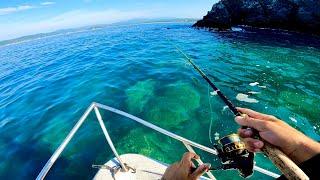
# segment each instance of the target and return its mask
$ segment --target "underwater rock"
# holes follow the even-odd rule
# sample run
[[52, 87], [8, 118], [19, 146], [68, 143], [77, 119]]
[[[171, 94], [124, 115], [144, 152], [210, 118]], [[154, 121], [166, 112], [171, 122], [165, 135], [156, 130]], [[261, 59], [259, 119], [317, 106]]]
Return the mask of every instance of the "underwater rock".
[[154, 94], [155, 84], [156, 84], [154, 80], [152, 80], [148, 79], [150, 80], [140, 81], [138, 82], [134, 85], [130, 87], [125, 91], [127, 96], [127, 100], [126, 101], [129, 111], [129, 112], [134, 113], [138, 113], [142, 112], [145, 106], [150, 99]]
[[238, 25], [247, 25], [255, 27], [272, 28], [277, 28], [297, 31], [306, 32], [310, 32], [316, 34], [320, 34], [320, 0], [220, 0], [218, 3], [214, 4], [211, 10], [204, 16], [202, 20], [197, 21], [193, 26], [196, 27], [200, 27], [224, 29], [229, 29], [233, 26]]
[[155, 104], [154, 104], [152, 109], [150, 109], [147, 113], [147, 118], [148, 120], [153, 122], [162, 127], [174, 127], [178, 125], [183, 122], [187, 121], [189, 118], [188, 110], [180, 104], [172, 101], [170, 98], [163, 97], [159, 97], [154, 99]]
[[117, 146], [120, 147], [119, 150], [119, 152], [129, 153], [133, 153], [137, 152], [147, 155], [153, 154], [153, 151], [156, 146], [154, 146], [157, 138], [153, 133], [148, 133], [144, 132], [144, 130], [140, 128], [137, 128], [132, 130], [120, 141], [119, 142]]
[[[160, 135], [156, 132], [151, 132], [145, 129], [139, 128], [137, 128], [132, 130], [125, 136], [116, 144], [117, 149], [120, 154], [131, 153], [138, 153], [164, 162], [168, 162], [168, 161], [176, 156], [176, 152], [178, 154], [180, 150], [176, 150], [175, 149], [175, 153], [171, 153], [167, 154], [168, 152], [172, 152], [172, 147], [177, 145], [176, 144], [174, 144], [179, 142], [174, 142], [174, 140], [164, 136]], [[162, 142], [166, 142], [164, 143], [159, 143], [159, 141]], [[181, 154], [183, 153], [182, 151]]]
[[188, 83], [179, 82], [177, 83], [171, 84], [165, 87], [163, 95], [153, 98], [148, 105], [151, 109], [147, 113], [147, 119], [163, 127], [175, 127], [184, 122], [190, 119], [190, 113], [194, 110], [200, 106], [200, 96], [198, 92]]
[[172, 84], [167, 86], [165, 91], [164, 96], [178, 103], [184, 107], [188, 110], [192, 110], [198, 108], [200, 105], [200, 95], [189, 83], [179, 82], [178, 83]]

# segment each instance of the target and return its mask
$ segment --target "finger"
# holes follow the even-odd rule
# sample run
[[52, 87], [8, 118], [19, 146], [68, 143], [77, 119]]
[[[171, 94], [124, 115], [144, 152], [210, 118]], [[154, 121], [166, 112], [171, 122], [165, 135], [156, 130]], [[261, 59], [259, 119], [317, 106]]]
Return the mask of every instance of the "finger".
[[205, 163], [207, 164], [203, 164], [198, 167], [191, 175], [191, 179], [194, 180], [199, 179], [201, 175], [202, 175], [207, 171], [208, 171], [211, 166], [212, 165]]
[[253, 118], [262, 119], [266, 119], [270, 116], [269, 115], [260, 113], [250, 109], [245, 108], [237, 107], [237, 110], [241, 112], [242, 114], [246, 114], [251, 117]]
[[192, 161], [190, 160], [195, 159], [199, 159], [199, 156], [196, 154], [191, 152], [188, 152], [184, 153], [184, 154], [181, 160], [182, 165], [183, 164], [186, 164], [191, 165]]
[[266, 121], [265, 121], [258, 119], [253, 118], [246, 115], [247, 116], [237, 116], [236, 115], [235, 120], [239, 125], [244, 126], [246, 126], [251, 127], [259, 131], [263, 131], [267, 129], [266, 125]]
[[246, 148], [247, 149], [250, 151], [255, 152], [260, 151], [260, 150], [264, 145], [265, 144], [261, 141], [256, 139], [250, 138], [244, 138], [243, 140], [244, 144], [245, 142]]
[[241, 138], [245, 138], [250, 137], [253, 135], [253, 131], [250, 129], [245, 129], [239, 128], [238, 131], [238, 133]]

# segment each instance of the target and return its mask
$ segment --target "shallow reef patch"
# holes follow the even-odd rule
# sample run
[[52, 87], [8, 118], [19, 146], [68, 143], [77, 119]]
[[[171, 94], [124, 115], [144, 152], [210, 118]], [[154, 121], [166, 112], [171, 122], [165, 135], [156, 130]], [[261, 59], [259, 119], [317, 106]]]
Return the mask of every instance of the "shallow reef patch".
[[148, 79], [149, 80], [140, 81], [135, 84], [127, 89], [125, 92], [126, 92], [127, 98], [126, 102], [129, 112], [134, 113], [141, 113], [143, 110], [145, 106], [150, 99], [150, 98], [154, 96], [154, 91], [156, 82], [154, 80]]

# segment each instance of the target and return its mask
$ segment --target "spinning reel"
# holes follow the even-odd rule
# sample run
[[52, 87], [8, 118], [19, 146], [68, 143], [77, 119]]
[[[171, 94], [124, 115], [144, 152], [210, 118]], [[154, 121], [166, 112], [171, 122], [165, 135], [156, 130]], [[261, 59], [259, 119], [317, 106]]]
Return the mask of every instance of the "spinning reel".
[[231, 134], [229, 135], [224, 137], [219, 140], [218, 139], [218, 144], [213, 145], [217, 150], [219, 159], [221, 160], [222, 166], [220, 169], [226, 170], [231, 169], [237, 169], [239, 172], [240, 176], [244, 177], [245, 178], [253, 174], [254, 158], [254, 153], [250, 152], [245, 148], [245, 144], [241, 141], [239, 136], [236, 134]]

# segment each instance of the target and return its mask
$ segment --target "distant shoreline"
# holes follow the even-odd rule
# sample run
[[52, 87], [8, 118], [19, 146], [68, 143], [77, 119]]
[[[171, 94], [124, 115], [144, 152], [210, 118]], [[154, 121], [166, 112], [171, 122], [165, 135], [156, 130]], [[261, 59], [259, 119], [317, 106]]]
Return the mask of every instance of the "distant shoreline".
[[193, 23], [197, 21], [197, 19], [189, 18], [178, 18], [176, 19], [154, 19], [136, 20], [132, 20], [124, 21], [108, 24], [99, 24], [90, 26], [86, 26], [75, 28], [63, 29], [51, 32], [44, 33], [40, 33], [29, 35], [24, 36], [16, 38], [4, 40], [0, 40], [0, 47], [17, 44], [20, 43], [27, 42], [41, 38], [59, 36], [67, 33], [70, 34], [85, 32], [100, 29], [106, 27], [116, 27], [129, 26], [145, 24], [155, 24], [176, 23]]

